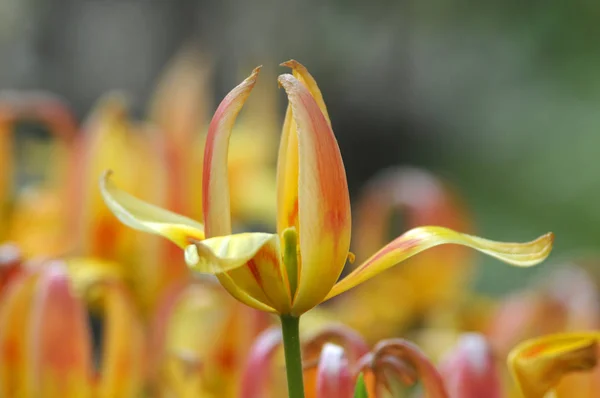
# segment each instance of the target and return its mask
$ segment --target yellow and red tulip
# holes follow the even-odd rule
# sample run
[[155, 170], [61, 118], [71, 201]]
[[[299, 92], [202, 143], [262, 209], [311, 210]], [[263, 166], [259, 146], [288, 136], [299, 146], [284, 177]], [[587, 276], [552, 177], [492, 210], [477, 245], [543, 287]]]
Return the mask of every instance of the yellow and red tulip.
[[600, 388], [600, 375], [596, 367], [599, 355], [598, 346], [599, 332], [574, 332], [549, 335], [526, 341], [515, 347], [511, 352], [508, 359], [508, 364], [522, 398], [544, 398], [551, 392], [555, 398], [565, 398], [569, 397], [588, 398], [596, 397]]
[[[209, 127], [204, 158], [203, 187], [203, 206], [205, 229], [191, 220], [156, 208], [119, 191], [105, 174], [100, 186], [106, 204], [123, 222], [133, 228], [162, 235], [185, 249], [188, 265], [195, 271], [214, 274], [233, 297], [254, 308], [269, 312], [299, 316], [324, 301], [340, 294], [404, 260], [432, 247], [444, 244], [455, 244], [467, 246], [516, 266], [532, 266], [545, 259], [551, 251], [553, 236], [548, 234], [528, 243], [501, 243], [459, 233], [443, 227], [419, 227], [406, 232], [373, 255], [341, 281], [337, 282], [349, 255], [351, 221], [349, 196], [343, 163], [322, 96], [313, 78], [303, 66], [293, 60], [283, 64], [292, 68], [294, 75], [284, 74], [278, 80], [285, 90], [290, 102], [284, 123], [278, 162], [278, 201], [277, 234], [259, 233], [232, 234], [228, 170], [228, 147], [230, 134], [236, 118], [256, 82], [259, 72], [258, 68], [245, 80], [228, 94], [217, 109]], [[207, 239], [200, 240], [205, 233]]]
[[58, 262], [51, 262], [40, 268], [28, 268], [12, 281], [0, 298], [0, 395], [4, 397], [136, 397], [142, 392], [144, 377], [144, 336], [141, 323], [135, 313], [130, 297], [121, 284], [100, 281], [89, 289], [98, 289], [103, 299], [103, 311], [105, 326], [99, 370], [95, 370], [91, 332], [83, 299], [75, 293], [65, 265]]

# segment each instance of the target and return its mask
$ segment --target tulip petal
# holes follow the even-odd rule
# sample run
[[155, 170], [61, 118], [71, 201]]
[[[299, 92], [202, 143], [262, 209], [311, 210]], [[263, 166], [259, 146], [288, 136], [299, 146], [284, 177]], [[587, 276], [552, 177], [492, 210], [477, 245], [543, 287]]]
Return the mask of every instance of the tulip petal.
[[[385, 367], [394, 364], [394, 360], [399, 360], [411, 366], [416, 372], [422, 384], [425, 393], [424, 396], [428, 398], [448, 398], [448, 394], [445, 387], [441, 376], [426, 354], [416, 345], [404, 339], [390, 339], [380, 341], [373, 349], [373, 371], [377, 373], [379, 365]], [[391, 366], [389, 374], [401, 379], [408, 376], [404, 374], [396, 374], [397, 369], [403, 371], [403, 366]]]
[[31, 345], [30, 360], [32, 384], [37, 392], [32, 396], [55, 397], [92, 397], [92, 371], [91, 332], [88, 326], [86, 312], [82, 302], [74, 294], [69, 284], [68, 276], [65, 269], [62, 265], [49, 264], [47, 269], [42, 272], [32, 310], [32, 322], [28, 338]]
[[331, 127], [331, 124], [327, 109], [321, 92], [314, 78], [308, 71], [306, 67], [294, 59], [281, 63], [280, 66], [290, 67], [293, 71], [293, 76], [299, 81], [305, 85], [316, 102], [318, 106], [326, 120], [327, 124]]
[[344, 167], [338, 145], [332, 130], [314, 98], [306, 87], [292, 75], [284, 74], [279, 77], [278, 82], [286, 90], [298, 132], [298, 157], [299, 161], [298, 174], [298, 229], [300, 248], [300, 277], [292, 314], [299, 315], [320, 303], [339, 277], [347, 257], [350, 243], [351, 223], [349, 195]]
[[544, 235], [533, 241], [525, 243], [510, 243], [498, 242], [460, 233], [447, 228], [430, 226], [412, 229], [394, 240], [375, 254], [346, 277], [336, 284], [325, 299], [329, 299], [338, 295], [367, 280], [389, 268], [427, 249], [444, 244], [456, 244], [466, 246], [515, 266], [526, 267], [536, 265], [545, 259], [551, 251], [554, 237], [552, 233]]
[[145, 338], [141, 321], [135, 312], [133, 302], [123, 285], [115, 283], [107, 283], [100, 287], [105, 298], [105, 320], [101, 377], [99, 383], [99, 397], [105, 398], [130, 397], [140, 396], [143, 390], [143, 379]]
[[484, 336], [476, 333], [465, 333], [459, 339], [456, 346], [444, 358], [439, 368], [451, 398], [502, 398], [502, 391], [499, 370], [496, 365], [489, 343]]
[[180, 247], [184, 248], [191, 244], [193, 240], [200, 240], [204, 238], [203, 225], [186, 217], [171, 212], [145, 202], [121, 190], [114, 185], [110, 179], [112, 172], [106, 171], [100, 181], [100, 188], [105, 203], [119, 220], [126, 225], [134, 229], [145, 232], [162, 236], [170, 240]]
[[0, 397], [26, 396], [32, 396], [31, 385], [27, 378], [28, 347], [25, 336], [30, 327], [30, 310], [35, 288], [38, 280], [38, 273], [26, 272], [15, 277], [0, 296]]
[[240, 398], [260, 398], [264, 397], [268, 382], [274, 355], [281, 346], [282, 340], [281, 328], [275, 327], [265, 331], [257, 338], [252, 347], [242, 376]]
[[321, 354], [317, 371], [317, 398], [326, 398], [330, 397], [349, 398], [353, 396], [353, 377], [352, 377], [349, 364], [342, 347], [327, 342], [323, 347]]
[[210, 237], [227, 235], [231, 233], [231, 223], [228, 169], [228, 156], [229, 140], [233, 126], [238, 115], [256, 82], [260, 67], [254, 69], [251, 75], [229, 93], [223, 100], [216, 111], [209, 126], [205, 147], [202, 184], [203, 194], [203, 207], [206, 236]]
[[[224, 286], [234, 297], [240, 290], [246, 293], [257, 301], [264, 304], [280, 313], [289, 313], [291, 302], [287, 280], [281, 259], [279, 236], [275, 234], [261, 233], [243, 233], [238, 234], [212, 238], [197, 242], [186, 249], [186, 260], [191, 269], [203, 273], [214, 274], [223, 278], [222, 282]], [[227, 276], [223, 276], [225, 271]]]
[[572, 372], [588, 371], [596, 366], [598, 359], [598, 333], [588, 332], [568, 333], [549, 335], [539, 338], [526, 341], [513, 349], [510, 354], [507, 361], [513, 377], [524, 398], [542, 398], [558, 384], [562, 377]]

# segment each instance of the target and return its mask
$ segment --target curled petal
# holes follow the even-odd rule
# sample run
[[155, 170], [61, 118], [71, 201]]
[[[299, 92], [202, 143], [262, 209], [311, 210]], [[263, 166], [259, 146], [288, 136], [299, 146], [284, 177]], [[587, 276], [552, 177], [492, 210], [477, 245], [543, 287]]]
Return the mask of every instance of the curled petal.
[[550, 335], [535, 339], [529, 340], [519, 345], [512, 350], [508, 358], [508, 364], [514, 379], [522, 394], [526, 398], [542, 398], [557, 385], [562, 378], [572, 372], [589, 371], [596, 366], [598, 359], [598, 334], [592, 332], [569, 333]]
[[143, 392], [143, 379], [145, 338], [141, 321], [135, 311], [133, 301], [122, 284], [108, 283], [100, 287], [105, 298], [104, 310], [105, 320], [101, 376], [99, 383], [99, 397], [107, 398], [120, 397], [124, 398], [138, 396]]
[[369, 351], [369, 347], [361, 335], [352, 329], [342, 324], [328, 326], [323, 329], [307, 340], [303, 346], [303, 355], [305, 359], [311, 360], [311, 358], [318, 356], [326, 343], [333, 343], [343, 348], [349, 360], [353, 362], [364, 356]]
[[502, 398], [500, 378], [490, 346], [484, 336], [474, 333], [467, 333], [461, 336], [456, 346], [445, 358], [440, 366], [440, 370], [451, 398], [477, 398], [481, 397], [494, 398]]
[[[380, 363], [386, 364], [385, 359], [390, 357], [401, 360], [411, 365], [416, 371], [422, 383], [426, 398], [449, 398], [448, 394], [446, 390], [441, 376], [435, 367], [421, 349], [414, 344], [402, 339], [391, 339], [381, 341], [374, 347], [373, 352], [372, 366], [375, 373], [379, 372], [377, 368]], [[400, 378], [406, 377], [406, 375], [395, 375]]]
[[30, 348], [29, 364], [32, 377], [30, 381], [35, 390], [33, 396], [54, 397], [92, 397], [92, 362], [91, 331], [88, 326], [86, 313], [83, 303], [74, 294], [70, 286], [66, 271], [62, 265], [49, 264], [47, 269], [42, 271], [31, 311], [31, 328], [27, 331]]
[[353, 378], [351, 374], [349, 364], [344, 352], [343, 348], [334, 344], [328, 343], [323, 346], [317, 371], [317, 398], [326, 398], [331, 397], [348, 398], [352, 397], [353, 391]]
[[[186, 260], [191, 269], [199, 272], [217, 275], [226, 289], [235, 297], [239, 299], [238, 295], [243, 292], [255, 300], [249, 302], [245, 299], [241, 300], [245, 303], [258, 309], [264, 309], [265, 305], [281, 313], [288, 313], [291, 305], [290, 295], [285, 270], [282, 266], [279, 238], [276, 234], [258, 233], [243, 233], [239, 234], [211, 238], [194, 243], [186, 249]], [[255, 301], [262, 303], [261, 308], [257, 308]]]
[[256, 82], [260, 67], [254, 69], [251, 75], [229, 93], [223, 100], [216, 111], [210, 124], [206, 140], [204, 157], [202, 189], [204, 220], [206, 227], [206, 235], [210, 237], [227, 235], [231, 233], [229, 182], [228, 175], [228, 152], [230, 135], [237, 116], [244, 104]]
[[446, 228], [429, 226], [412, 229], [394, 240], [358, 267], [350, 274], [335, 285], [326, 298], [328, 299], [336, 296], [369, 279], [387, 269], [427, 249], [444, 244], [456, 244], [469, 247], [515, 266], [526, 267], [538, 264], [548, 256], [552, 248], [554, 235], [550, 232], [533, 241], [525, 243], [509, 243], [497, 242], [457, 232]]
[[266, 388], [270, 373], [274, 355], [282, 342], [282, 335], [279, 327], [274, 327], [263, 332], [256, 340], [252, 347], [242, 376], [241, 387], [241, 398], [259, 398], [264, 397]]
[[300, 251], [300, 279], [294, 302], [293, 315], [300, 315], [320, 303], [339, 277], [348, 255], [351, 229], [350, 203], [345, 171], [338, 145], [332, 130], [314, 98], [306, 87], [292, 75], [284, 74], [277, 79], [287, 93], [298, 132], [298, 228]]
[[168, 211], [140, 200], [116, 187], [110, 180], [111, 171], [106, 171], [100, 181], [100, 188], [105, 203], [119, 220], [126, 225], [137, 230], [163, 236], [170, 240], [180, 247], [184, 248], [191, 244], [192, 240], [200, 240], [204, 238], [203, 225], [197, 222], [185, 217]]

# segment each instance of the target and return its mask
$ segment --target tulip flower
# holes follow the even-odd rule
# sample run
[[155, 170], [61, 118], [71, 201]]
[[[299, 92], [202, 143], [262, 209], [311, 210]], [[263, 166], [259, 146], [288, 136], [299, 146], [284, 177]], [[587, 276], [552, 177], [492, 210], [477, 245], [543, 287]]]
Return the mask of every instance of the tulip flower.
[[450, 398], [477, 398], [481, 397], [492, 398], [502, 398], [502, 393], [499, 370], [496, 365], [494, 356], [489, 343], [484, 336], [474, 333], [466, 333], [461, 336], [456, 345], [446, 355], [439, 368]]
[[[0, 97], [0, 217], [3, 221], [0, 226], [0, 240], [13, 240], [27, 256], [36, 255], [56, 255], [64, 253], [68, 248], [68, 240], [65, 236], [64, 223], [59, 222], [66, 216], [66, 211], [64, 198], [66, 193], [67, 165], [76, 131], [75, 120], [68, 106], [60, 99], [50, 94], [34, 92], [1, 92]], [[46, 128], [51, 138], [47, 143], [27, 136], [17, 140], [15, 128], [18, 123], [24, 121], [33, 122]], [[36, 184], [30, 184], [24, 189], [15, 183], [19, 175], [26, 180], [35, 180]], [[18, 149], [26, 152], [21, 162], [15, 155]]]
[[[600, 386], [600, 378], [598, 372], [590, 373], [597, 365], [599, 355], [598, 346], [599, 332], [574, 332], [549, 335], [525, 341], [514, 348], [509, 355], [508, 364], [514, 380], [523, 398], [544, 398], [551, 392], [553, 397], [560, 398], [574, 397], [583, 398], [591, 398], [597, 396]], [[561, 381], [565, 378], [573, 377], [576, 372], [588, 372], [586, 383], [579, 385], [577, 389], [570, 387], [561, 390]]]
[[516, 266], [532, 266], [544, 260], [552, 248], [553, 235], [549, 233], [529, 243], [500, 243], [464, 234], [442, 227], [418, 227], [403, 234], [377, 252], [341, 281], [337, 282], [348, 257], [353, 257], [349, 252], [351, 223], [349, 193], [341, 156], [321, 93], [314, 79], [302, 65], [295, 61], [289, 61], [283, 64], [292, 68], [294, 75], [279, 75], [278, 82], [286, 91], [290, 104], [286, 113], [279, 153], [277, 181], [278, 186], [277, 233], [246, 233], [232, 234], [228, 174], [228, 147], [230, 134], [236, 118], [257, 80], [259, 68], [226, 96], [217, 109], [209, 127], [205, 149], [203, 177], [203, 202], [204, 226], [197, 222], [146, 203], [120, 190], [111, 181], [109, 172], [101, 180], [101, 191], [107, 205], [121, 221], [132, 228], [164, 236], [185, 250], [186, 262], [196, 272], [214, 274], [233, 297], [254, 308], [281, 315], [286, 347], [288, 378], [299, 390], [289, 389], [292, 397], [302, 396], [302, 389], [298, 332], [298, 317], [315, 306], [348, 290], [406, 259], [432, 247], [444, 244], [457, 244], [470, 247]]
[[121, 284], [100, 281], [91, 288], [98, 289], [103, 298], [103, 313], [105, 321], [100, 364], [96, 373], [91, 333], [83, 299], [74, 292], [65, 264], [53, 262], [38, 268], [25, 270], [10, 283], [0, 300], [0, 397], [13, 397], [138, 397], [142, 390], [144, 336], [141, 324], [133, 309], [131, 299]]

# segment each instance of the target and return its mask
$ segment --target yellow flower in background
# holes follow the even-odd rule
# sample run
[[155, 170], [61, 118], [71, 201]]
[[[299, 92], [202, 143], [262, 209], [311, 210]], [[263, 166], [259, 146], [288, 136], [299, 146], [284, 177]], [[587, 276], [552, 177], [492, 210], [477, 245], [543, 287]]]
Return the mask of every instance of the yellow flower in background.
[[200, 396], [229, 397], [239, 396], [239, 379], [249, 350], [254, 340], [263, 329], [270, 325], [270, 318], [267, 314], [248, 307], [230, 297], [218, 284], [212, 281], [200, 281], [173, 289], [161, 300], [150, 326], [150, 376], [157, 396], [196, 397]]
[[123, 285], [113, 281], [99, 279], [87, 285], [101, 300], [102, 315], [105, 321], [102, 337], [100, 362], [95, 361], [93, 341], [83, 296], [77, 295], [65, 264], [60, 262], [49, 262], [39, 267], [26, 269], [10, 284], [0, 300], [0, 397], [44, 397], [48, 398], [79, 397], [138, 397], [143, 389], [145, 343], [142, 325], [135, 311], [131, 298]]
[[289, 61], [283, 64], [292, 68], [295, 76], [284, 74], [277, 79], [287, 93], [290, 104], [285, 117], [278, 161], [277, 186], [277, 234], [263, 233], [232, 234], [228, 170], [228, 153], [229, 139], [235, 119], [255, 84], [259, 72], [258, 68], [245, 80], [228, 94], [218, 108], [209, 127], [204, 158], [203, 185], [203, 206], [205, 229], [197, 222], [148, 204], [118, 189], [106, 174], [101, 181], [101, 190], [107, 205], [121, 221], [132, 228], [164, 236], [185, 250], [187, 264], [196, 271], [215, 275], [232, 296], [254, 308], [274, 313], [298, 316], [324, 301], [340, 294], [400, 262], [429, 248], [443, 244], [457, 244], [467, 246], [516, 266], [532, 266], [545, 259], [551, 250], [553, 235], [548, 234], [528, 243], [501, 243], [459, 233], [443, 227], [419, 227], [406, 232], [372, 256], [341, 281], [337, 282], [349, 255], [350, 233], [350, 202], [343, 163], [321, 94], [313, 78], [304, 67], [295, 61]]
[[[473, 263], [471, 253], [465, 247], [446, 245], [426, 252], [408, 261], [402, 266], [389, 271], [385, 277], [376, 278], [370, 283], [359, 287], [329, 308], [336, 317], [358, 330], [370, 341], [376, 341], [387, 336], [393, 335], [410, 326], [416, 320], [421, 320], [433, 311], [449, 312], [458, 304], [465, 292], [465, 286], [470, 277]], [[413, 228], [423, 225], [439, 225], [451, 229], [469, 232], [471, 228], [468, 214], [457, 197], [443, 182], [427, 171], [411, 167], [395, 167], [378, 173], [366, 183], [358, 200], [354, 228], [355, 239], [353, 245], [357, 260], [363, 261], [386, 243], [395, 231]], [[382, 301], [392, 298], [403, 303], [402, 308], [378, 305]], [[398, 212], [401, 220], [394, 216]]]
[[[600, 336], [599, 332], [574, 332], [549, 335], [523, 342], [514, 348], [508, 356], [508, 366], [523, 398], [543, 398], [552, 393], [552, 397], [561, 398], [573, 397], [582, 398], [589, 398], [596, 397], [600, 388], [600, 374], [596, 372], [591, 372], [597, 365], [599, 355], [598, 348], [598, 340]], [[578, 384], [561, 385], [570, 377], [579, 377]], [[574, 375], [575, 372], [586, 372], [588, 374]]]

